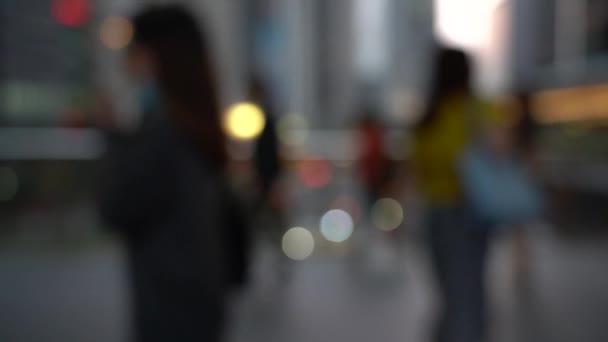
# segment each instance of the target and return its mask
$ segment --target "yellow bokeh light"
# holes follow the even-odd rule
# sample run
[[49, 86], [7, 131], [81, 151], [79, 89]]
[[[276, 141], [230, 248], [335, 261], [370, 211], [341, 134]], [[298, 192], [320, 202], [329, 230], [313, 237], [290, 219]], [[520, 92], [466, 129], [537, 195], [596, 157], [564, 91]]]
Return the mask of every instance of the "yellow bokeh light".
[[257, 138], [262, 132], [266, 123], [266, 119], [263, 111], [257, 104], [245, 102], [232, 105], [227, 111], [224, 117], [224, 129], [228, 135], [238, 140], [251, 140]]
[[300, 227], [295, 227], [288, 230], [284, 235], [282, 239], [282, 247], [283, 251], [290, 259], [297, 260], [305, 260], [313, 253], [315, 242], [312, 233], [307, 229]]
[[134, 34], [134, 30], [131, 21], [127, 18], [119, 16], [108, 16], [102, 23], [100, 29], [100, 38], [103, 44], [108, 48], [112, 50], [119, 50], [125, 48], [130, 42]]
[[389, 198], [384, 198], [377, 201], [372, 208], [371, 216], [373, 224], [379, 229], [385, 231], [390, 231], [398, 228], [402, 224], [404, 216], [403, 210], [400, 204], [396, 200]]

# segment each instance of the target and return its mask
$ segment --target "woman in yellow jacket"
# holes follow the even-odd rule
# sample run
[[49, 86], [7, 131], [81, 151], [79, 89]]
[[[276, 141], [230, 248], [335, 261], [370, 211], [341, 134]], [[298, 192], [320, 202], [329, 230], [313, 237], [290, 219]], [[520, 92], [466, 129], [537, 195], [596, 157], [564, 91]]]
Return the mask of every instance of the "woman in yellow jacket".
[[439, 342], [454, 341], [479, 342], [483, 339], [485, 322], [483, 270], [487, 251], [489, 229], [475, 219], [467, 203], [458, 168], [459, 161], [477, 134], [475, 127], [491, 119], [497, 111], [474, 95], [471, 89], [471, 74], [469, 58], [462, 51], [442, 48], [437, 55], [430, 100], [425, 114], [414, 131], [413, 163], [418, 184], [429, 205], [428, 225], [429, 229], [429, 242], [434, 270], [443, 304], [437, 327], [435, 340]]

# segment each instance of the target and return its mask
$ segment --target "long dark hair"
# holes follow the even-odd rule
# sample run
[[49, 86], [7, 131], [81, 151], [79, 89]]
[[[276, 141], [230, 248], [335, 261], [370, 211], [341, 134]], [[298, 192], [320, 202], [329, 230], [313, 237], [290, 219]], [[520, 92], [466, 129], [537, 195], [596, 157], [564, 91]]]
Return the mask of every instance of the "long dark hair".
[[456, 92], [460, 92], [471, 93], [471, 65], [469, 57], [464, 51], [451, 48], [440, 47], [437, 52], [435, 57], [433, 75], [427, 106], [418, 126], [422, 128], [427, 127], [437, 119], [440, 104], [448, 96]]
[[195, 19], [183, 7], [176, 5], [165, 5], [147, 8], [133, 18], [134, 36], [133, 43], [149, 49], [154, 56], [157, 68], [159, 86], [166, 97], [170, 111], [181, 128], [185, 130], [207, 159], [221, 168], [226, 163], [225, 136], [221, 125], [220, 108], [215, 78], [205, 37], [200, 30]]

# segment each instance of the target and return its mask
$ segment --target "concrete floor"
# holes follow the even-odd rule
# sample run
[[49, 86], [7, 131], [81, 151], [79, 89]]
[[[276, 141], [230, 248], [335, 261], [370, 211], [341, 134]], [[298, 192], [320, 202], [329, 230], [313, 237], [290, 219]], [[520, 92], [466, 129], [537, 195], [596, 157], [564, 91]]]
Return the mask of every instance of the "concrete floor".
[[[249, 289], [232, 299], [226, 342], [373, 342], [428, 342], [437, 304], [427, 256], [421, 236], [419, 210], [415, 201], [402, 199], [407, 209], [405, 226], [409, 228], [396, 235], [385, 235], [360, 224], [347, 242], [338, 244], [327, 242], [317, 232], [319, 218], [336, 194], [358, 197], [352, 176], [340, 174], [328, 189], [314, 190], [301, 188], [293, 178], [289, 199], [292, 203], [290, 225], [306, 226], [315, 234], [316, 248], [311, 258], [300, 262], [289, 262], [276, 247], [260, 237], [253, 260], [253, 275]], [[30, 212], [20, 219], [11, 221], [12, 230], [4, 223], [0, 242], [0, 342], [122, 342], [128, 340], [129, 328], [128, 286], [124, 252], [117, 240], [99, 235], [92, 204], [82, 204], [81, 208], [60, 216], [54, 209], [50, 218], [45, 212]], [[530, 275], [526, 282], [518, 283], [513, 276], [512, 237], [505, 233], [495, 239], [488, 269], [488, 282], [491, 298], [491, 342], [608, 342], [608, 271], [608, 238], [594, 235], [562, 238], [546, 225], [528, 229]]]
[[[329, 341], [397, 341], [420, 342], [428, 341], [435, 301], [423, 246], [415, 234], [400, 240], [386, 240], [378, 236], [355, 235], [349, 246], [321, 245], [312, 258], [302, 262], [287, 263], [287, 273], [277, 273], [277, 253], [271, 246], [262, 242], [257, 250], [252, 284], [248, 290], [234, 299], [228, 336], [229, 342], [284, 341], [302, 342]], [[0, 251], [0, 340], [9, 342], [126, 341], [128, 322], [127, 290], [123, 254], [119, 244], [111, 240], [94, 241], [84, 244], [20, 240], [9, 243], [5, 240]], [[605, 325], [608, 314], [608, 240], [584, 238], [574, 240], [562, 240], [546, 228], [538, 228], [530, 233], [531, 257], [531, 275], [526, 289], [515, 286], [510, 273], [510, 240], [505, 237], [498, 239], [494, 247], [489, 275], [492, 298], [492, 341], [608, 342], [608, 330]]]

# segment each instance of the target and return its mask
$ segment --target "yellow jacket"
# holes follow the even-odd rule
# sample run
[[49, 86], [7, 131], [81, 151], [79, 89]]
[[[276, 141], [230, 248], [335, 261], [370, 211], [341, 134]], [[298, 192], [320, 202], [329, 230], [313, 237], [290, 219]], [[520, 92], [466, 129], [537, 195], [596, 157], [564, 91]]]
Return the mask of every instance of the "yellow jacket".
[[413, 163], [420, 189], [430, 203], [437, 205], [452, 205], [460, 203], [463, 199], [463, 191], [458, 170], [458, 164], [463, 154], [467, 149], [476, 134], [474, 125], [494, 121], [499, 115], [498, 107], [482, 100], [461, 95], [457, 95], [446, 99], [438, 107], [438, 114], [434, 121], [425, 127], [417, 128], [414, 132], [414, 138], [412, 156]]

